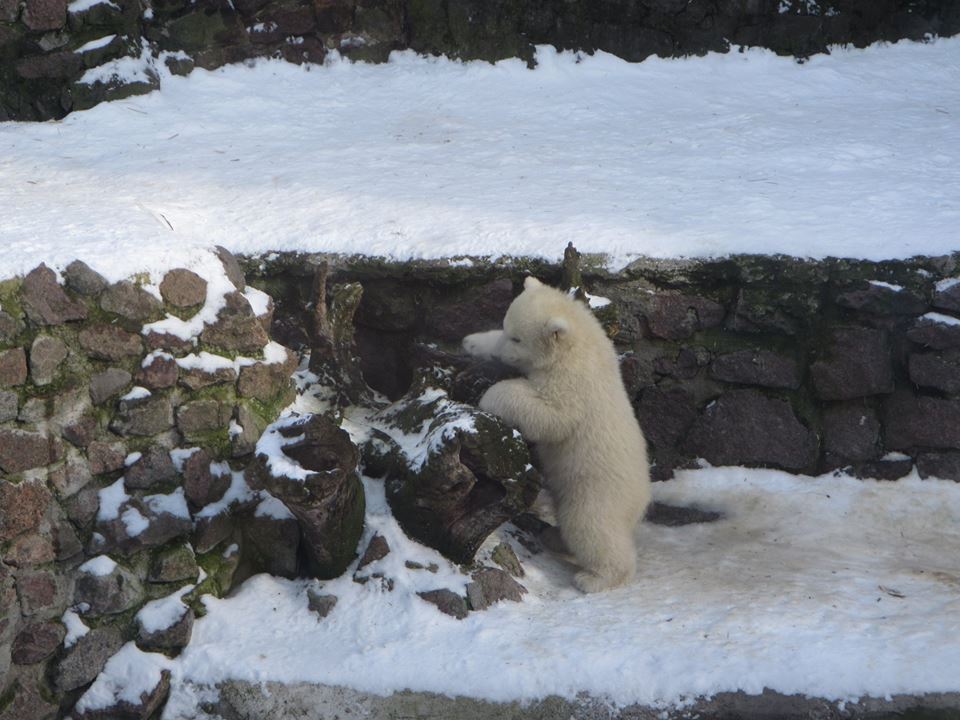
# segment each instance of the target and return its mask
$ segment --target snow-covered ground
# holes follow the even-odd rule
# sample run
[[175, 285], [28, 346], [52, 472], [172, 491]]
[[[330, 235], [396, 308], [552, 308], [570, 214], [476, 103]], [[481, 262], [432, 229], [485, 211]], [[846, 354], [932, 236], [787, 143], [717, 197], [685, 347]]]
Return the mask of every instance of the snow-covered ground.
[[41, 124], [0, 123], [0, 276], [27, 271], [42, 261], [61, 267], [78, 256], [112, 279], [189, 262], [194, 248], [220, 244], [241, 253], [296, 249], [408, 258], [511, 254], [557, 259], [569, 240], [584, 252], [607, 253], [614, 268], [637, 256], [712, 256], [749, 252], [879, 259], [943, 253], [960, 249], [960, 38], [841, 50], [800, 63], [762, 50], [630, 64], [608, 55], [582, 57], [540, 49], [535, 72], [516, 61], [463, 64], [402, 54], [382, 66], [337, 62], [307, 69], [272, 61], [164, 79], [163, 90]]
[[[909, 478], [893, 484], [840, 477], [798, 477], [772, 471], [717, 468], [680, 473], [678, 479], [654, 485], [656, 500], [722, 511], [724, 518], [714, 523], [673, 528], [646, 524], [638, 535], [641, 571], [631, 587], [586, 597], [572, 586], [573, 569], [549, 553], [532, 556], [503, 529], [485, 545], [481, 555], [500, 538], [510, 540], [528, 571], [521, 581], [530, 591], [522, 603], [505, 602], [458, 622], [416, 596], [413, 592], [447, 586], [463, 592], [463, 580], [441, 556], [406, 539], [388, 511], [380, 481], [367, 480], [368, 516], [364, 542], [376, 531], [387, 539], [392, 553], [367, 570], [396, 578], [392, 593], [375, 581], [357, 585], [348, 574], [321, 586], [340, 599], [330, 616], [321, 620], [307, 608], [307, 589], [322, 584], [256, 575], [232, 599], [207, 599], [208, 615], [196, 623], [191, 644], [170, 666], [175, 680], [164, 718], [190, 717], [204, 687], [228, 679], [343, 685], [378, 694], [407, 689], [504, 701], [530, 700], [553, 694], [571, 698], [584, 691], [619, 705], [638, 703], [667, 706], [724, 691], [761, 692], [763, 688], [839, 700], [960, 689], [960, 496], [956, 483]], [[440, 564], [439, 574], [404, 569], [404, 560]]]

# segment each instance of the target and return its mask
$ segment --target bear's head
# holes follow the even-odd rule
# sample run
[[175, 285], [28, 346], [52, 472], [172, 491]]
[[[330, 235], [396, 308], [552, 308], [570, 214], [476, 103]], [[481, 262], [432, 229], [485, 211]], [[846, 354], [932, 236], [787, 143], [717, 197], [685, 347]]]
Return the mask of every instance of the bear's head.
[[536, 278], [527, 277], [524, 284], [524, 291], [513, 300], [504, 318], [501, 344], [496, 354], [500, 360], [526, 374], [549, 367], [568, 350], [572, 342], [571, 332], [575, 314], [578, 310], [575, 302], [560, 291], [542, 284]]

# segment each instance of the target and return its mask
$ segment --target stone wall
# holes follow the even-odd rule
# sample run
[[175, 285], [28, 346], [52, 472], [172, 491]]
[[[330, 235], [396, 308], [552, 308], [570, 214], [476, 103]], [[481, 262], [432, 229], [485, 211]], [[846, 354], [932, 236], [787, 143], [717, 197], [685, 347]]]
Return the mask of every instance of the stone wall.
[[[147, 289], [134, 282], [109, 283], [81, 263], [74, 263], [63, 273], [64, 286], [53, 271], [42, 265], [24, 277], [0, 282], [0, 719], [17, 720], [52, 717], [69, 709], [114, 653], [131, 641], [144, 650], [175, 654], [188, 640], [201, 592], [223, 593], [235, 579], [260, 571], [295, 573], [297, 524], [293, 517], [256, 517], [258, 496], [244, 482], [243, 473], [262, 430], [294, 396], [290, 378], [297, 358], [267, 340], [272, 308], [266, 296], [246, 287], [236, 261], [225, 252], [221, 255], [235, 286], [224, 278], [218, 289], [188, 270], [172, 270], [158, 287]], [[180, 618], [172, 627], [157, 629], [136, 614], [147, 602], [183, 603]], [[269, 553], [236, 552], [238, 546], [279, 548], [270, 535], [292, 530], [294, 541], [284, 544], [285, 559]], [[163, 687], [157, 687], [139, 708], [113, 708], [119, 716], [132, 717], [162, 699]], [[192, 327], [196, 342], [177, 332]], [[168, 313], [176, 319], [155, 324]]]
[[[588, 291], [613, 301], [598, 312], [622, 354], [623, 373], [651, 449], [656, 479], [670, 478], [674, 468], [691, 466], [699, 457], [713, 464], [770, 467], [813, 475], [843, 468], [858, 476], [897, 479], [916, 467], [920, 474], [960, 480], [960, 254], [951, 257], [880, 263], [833, 260], [818, 262], [747, 256], [714, 261], [638, 262], [619, 275], [583, 270]], [[363, 283], [365, 292], [356, 317], [358, 342], [367, 382], [391, 397], [403, 395], [426, 345], [455, 349], [465, 333], [497, 328], [526, 271], [561, 285], [561, 268], [522, 261], [464, 267], [425, 263], [395, 268], [357, 259], [339, 268], [340, 277]], [[275, 330], [284, 342], [294, 347], [303, 342], [297, 313], [307, 300], [301, 259], [282, 257], [250, 269], [279, 302]]]
[[515, 56], [531, 61], [536, 44], [552, 44], [562, 49], [609, 52], [634, 62], [654, 54], [672, 56], [729, 50], [730, 44], [765, 47], [800, 58], [824, 50], [831, 44], [865, 45], [875, 41], [952, 35], [960, 31], [960, 6], [950, 0], [614, 0], [599, 2], [555, 0], [229, 0], [0, 0], [0, 119], [56, 119], [73, 110], [88, 108], [102, 101], [147, 92], [159, 86], [161, 64], [176, 73], [188, 73], [196, 65], [207, 69], [255, 57], [281, 57], [293, 62], [321, 62], [331, 49], [358, 60], [383, 62], [392, 50], [406, 48], [467, 59], [497, 60]]
[[[577, 278], [576, 269], [521, 260], [388, 264], [368, 259], [277, 254], [246, 262], [247, 276], [266, 293], [247, 286], [238, 261], [221, 250], [222, 276], [203, 278], [187, 270], [171, 270], [156, 287], [143, 278], [111, 284], [79, 262], [68, 267], [60, 278], [46, 266], [0, 284], [0, 720], [47, 718], [69, 711], [116, 652], [175, 654], [188, 642], [202, 593], [222, 594], [253, 573], [264, 571], [291, 577], [335, 561], [326, 576], [339, 575], [355, 556], [364, 497], [356, 472], [358, 450], [328, 416], [274, 420], [293, 398], [297, 351], [315, 347], [310, 367], [350, 404], [350, 383], [366, 384], [400, 403], [379, 406], [382, 425], [398, 424], [405, 411], [418, 432], [429, 418], [449, 442], [437, 443], [437, 476], [428, 478], [389, 469], [389, 437], [381, 434], [359, 449], [366, 474], [384, 478], [389, 502], [407, 534], [467, 562], [490, 530], [530, 506], [538, 484], [522, 441], [507, 449], [500, 425], [471, 438], [446, 432], [444, 423], [462, 426], [441, 395], [431, 390], [431, 406], [421, 396], [437, 380], [469, 402], [489, 379], [457, 351], [464, 334], [496, 327], [528, 272], [556, 285]], [[713, 261], [639, 262], [616, 275], [584, 265], [578, 285], [611, 302], [596, 311], [622, 354], [622, 372], [650, 446], [654, 476], [660, 480], [698, 461], [819, 473], [842, 469], [855, 475], [895, 480], [911, 472], [960, 481], [960, 253], [953, 256], [884, 263], [743, 257]], [[275, 476], [256, 442], [270, 434], [301, 467], [324, 471], [316, 486]], [[107, 712], [144, 718], [165, 699], [164, 676], [136, 708], [118, 706]], [[318, 316], [316, 265], [327, 259], [331, 283], [329, 316]], [[149, 602], [171, 605], [180, 613], [175, 623], [158, 629], [142, 611]], [[479, 512], [464, 536], [435, 538], [445, 516], [461, 518]], [[318, 326], [327, 326], [333, 343], [327, 356], [316, 351]], [[339, 521], [322, 511], [331, 504], [348, 508]], [[344, 481], [332, 496], [331, 468]], [[79, 708], [75, 719], [106, 716]], [[448, 491], [452, 472], [462, 493]], [[434, 499], [424, 523], [424, 497]], [[456, 597], [462, 615], [470, 600]], [[407, 500], [419, 510], [404, 516]]]

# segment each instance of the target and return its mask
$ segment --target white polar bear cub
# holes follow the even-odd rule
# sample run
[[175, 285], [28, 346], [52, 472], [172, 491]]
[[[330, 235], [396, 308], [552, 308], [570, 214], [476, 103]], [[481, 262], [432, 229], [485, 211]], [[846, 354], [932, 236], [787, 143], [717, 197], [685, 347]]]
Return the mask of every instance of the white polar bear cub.
[[643, 517], [651, 496], [646, 444], [622, 382], [618, 360], [612, 343], [587, 306], [528, 276], [522, 293], [510, 304], [501, 330], [472, 334], [463, 339], [464, 349], [473, 355], [496, 358], [521, 371], [526, 377], [501, 381], [490, 387], [480, 400], [480, 408], [502, 418], [536, 446], [548, 488], [555, 502], [560, 535], [583, 569], [574, 579], [583, 592], [601, 591], [629, 583], [636, 573], [635, 527]]

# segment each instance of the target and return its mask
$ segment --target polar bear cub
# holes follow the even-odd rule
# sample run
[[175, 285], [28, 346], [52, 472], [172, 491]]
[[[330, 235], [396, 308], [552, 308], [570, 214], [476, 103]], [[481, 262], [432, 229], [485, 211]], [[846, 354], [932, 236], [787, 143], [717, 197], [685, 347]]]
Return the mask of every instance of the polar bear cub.
[[636, 573], [635, 528], [647, 509], [651, 493], [645, 440], [622, 382], [618, 360], [612, 343], [587, 306], [528, 276], [523, 291], [509, 306], [501, 330], [469, 335], [463, 340], [464, 350], [476, 356], [496, 358], [524, 373], [522, 378], [501, 381], [490, 387], [480, 400], [480, 408], [502, 418], [536, 446], [548, 490], [555, 502], [560, 535], [583, 569], [574, 579], [583, 592], [601, 591], [629, 583]]

